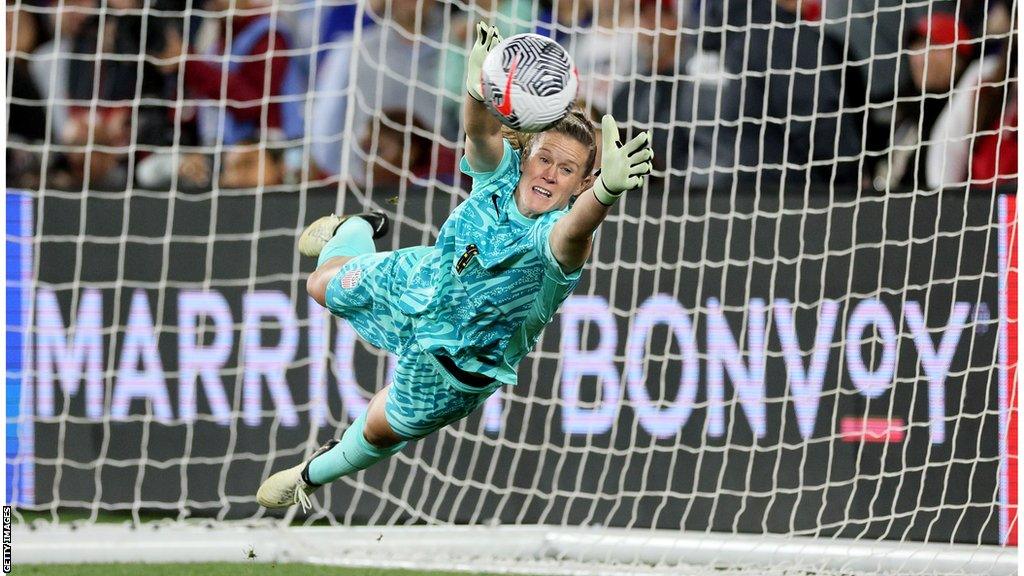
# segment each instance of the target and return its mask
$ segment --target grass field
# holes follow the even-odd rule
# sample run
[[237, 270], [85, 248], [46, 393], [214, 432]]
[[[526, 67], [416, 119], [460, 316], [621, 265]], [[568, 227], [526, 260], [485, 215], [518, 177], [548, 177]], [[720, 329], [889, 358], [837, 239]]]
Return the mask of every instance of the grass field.
[[[457, 576], [467, 576], [467, 572], [433, 572], [364, 568], [342, 568], [300, 564], [235, 563], [199, 563], [195, 564], [145, 564], [37, 565], [14, 566], [12, 573], [18, 575], [47, 576], [136, 576], [141, 574], [147, 576]], [[483, 573], [476, 573], [480, 576], [488, 576]]]

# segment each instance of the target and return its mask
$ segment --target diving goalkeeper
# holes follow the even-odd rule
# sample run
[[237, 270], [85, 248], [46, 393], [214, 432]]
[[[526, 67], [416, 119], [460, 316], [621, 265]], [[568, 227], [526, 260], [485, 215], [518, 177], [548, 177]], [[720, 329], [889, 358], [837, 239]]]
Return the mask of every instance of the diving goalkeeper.
[[593, 235], [623, 192], [640, 188], [651, 169], [652, 153], [646, 131], [620, 146], [614, 118], [606, 115], [602, 122], [602, 155], [600, 171], [594, 172], [597, 147], [592, 123], [575, 110], [547, 131], [535, 135], [520, 153], [502, 135], [502, 125], [482, 104], [480, 72], [485, 55], [502, 39], [496, 28], [480, 22], [467, 66], [467, 94], [463, 108], [467, 144], [459, 168], [473, 179], [470, 197], [451, 212], [434, 245], [377, 253], [373, 241], [388, 231], [387, 217], [378, 212], [345, 217], [325, 216], [308, 226], [299, 239], [299, 252], [319, 259], [307, 282], [308, 294], [333, 314], [348, 320], [362, 338], [399, 356], [393, 381], [373, 396], [366, 412], [349, 426], [340, 440], [330, 440], [303, 463], [270, 476], [259, 488], [256, 499], [268, 508], [310, 504], [309, 495], [321, 486], [392, 456], [406, 445], [472, 413], [501, 385], [516, 384], [518, 363], [528, 354], [562, 302], [574, 291], [592, 248]]

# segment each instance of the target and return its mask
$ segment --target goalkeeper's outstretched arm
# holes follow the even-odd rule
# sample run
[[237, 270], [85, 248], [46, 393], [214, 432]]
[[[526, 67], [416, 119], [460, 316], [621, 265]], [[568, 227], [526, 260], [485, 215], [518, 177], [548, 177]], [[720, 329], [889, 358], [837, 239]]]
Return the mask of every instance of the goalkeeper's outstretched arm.
[[612, 115], [605, 115], [602, 120], [602, 153], [600, 175], [594, 180], [594, 185], [577, 199], [569, 213], [558, 221], [553, 228], [549, 237], [552, 253], [565, 272], [572, 272], [581, 268], [589, 257], [592, 248], [593, 234], [624, 191], [642, 188], [644, 178], [652, 169], [653, 152], [650, 146], [650, 134], [644, 131], [623, 145], [618, 142], [618, 130]]
[[476, 40], [468, 58], [467, 71], [467, 93], [464, 99], [463, 116], [466, 133], [466, 158], [471, 168], [477, 172], [490, 172], [500, 164], [504, 150], [500, 122], [486, 109], [481, 91], [481, 71], [484, 59], [489, 51], [501, 41], [502, 37], [497, 28], [482, 21], [476, 24]]

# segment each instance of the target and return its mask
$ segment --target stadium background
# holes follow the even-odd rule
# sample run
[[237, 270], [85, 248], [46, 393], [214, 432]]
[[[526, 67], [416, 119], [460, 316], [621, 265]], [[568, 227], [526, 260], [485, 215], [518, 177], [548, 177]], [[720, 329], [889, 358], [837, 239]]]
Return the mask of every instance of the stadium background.
[[[509, 0], [493, 6], [505, 33], [529, 30], [552, 35], [573, 52], [584, 81], [581, 97], [596, 113], [612, 109], [626, 131], [654, 128], [659, 164], [644, 194], [631, 195], [605, 227], [583, 282], [521, 370], [521, 382], [464, 424], [417, 444], [389, 463], [333, 485], [304, 523], [397, 525], [450, 523], [614, 527], [1016, 546], [1016, 82], [1014, 2], [686, 2], [525, 3]], [[469, 186], [453, 169], [461, 152], [458, 114], [468, 21], [491, 6], [427, 2], [237, 4], [67, 0], [8, 3], [8, 428], [7, 502], [56, 519], [75, 511], [231, 519], [262, 518], [250, 495], [270, 471], [299, 460], [309, 444], [337, 434], [388, 374], [388, 360], [309, 306], [303, 289], [308, 263], [293, 252], [300, 227], [324, 212], [384, 207], [396, 221], [381, 249], [426, 243]], [[920, 87], [920, 55], [948, 41], [956, 55], [944, 85]], [[960, 134], [944, 122], [964, 109], [974, 114]], [[421, 29], [402, 35], [410, 15], [420, 14]]]

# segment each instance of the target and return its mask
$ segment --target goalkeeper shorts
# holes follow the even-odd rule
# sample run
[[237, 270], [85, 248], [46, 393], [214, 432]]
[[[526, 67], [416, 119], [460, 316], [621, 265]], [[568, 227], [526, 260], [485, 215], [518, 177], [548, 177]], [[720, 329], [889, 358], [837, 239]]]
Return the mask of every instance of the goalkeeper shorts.
[[483, 386], [474, 386], [461, 382], [441, 366], [435, 357], [421, 350], [415, 342], [399, 357], [385, 405], [386, 417], [393, 430], [404, 439], [414, 439], [421, 438], [447, 425], [466, 417], [480, 407], [492, 393], [502, 386], [500, 382], [493, 381]]

